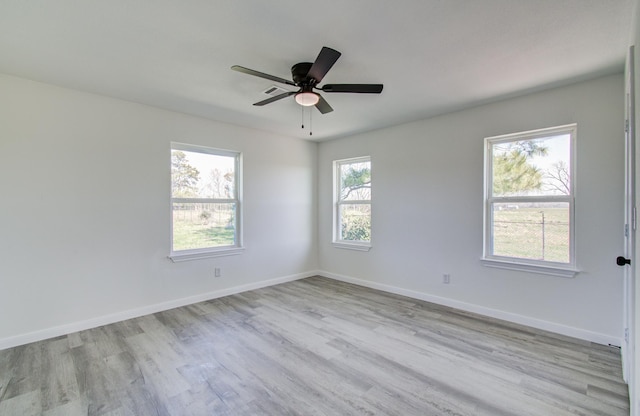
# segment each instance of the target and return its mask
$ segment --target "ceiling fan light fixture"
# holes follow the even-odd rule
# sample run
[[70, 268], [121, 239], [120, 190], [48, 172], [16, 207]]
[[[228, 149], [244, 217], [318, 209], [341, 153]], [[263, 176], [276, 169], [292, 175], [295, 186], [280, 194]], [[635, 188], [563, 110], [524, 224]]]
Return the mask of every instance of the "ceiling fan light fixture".
[[298, 104], [302, 106], [312, 106], [316, 105], [319, 101], [319, 95], [313, 92], [300, 92], [295, 95], [295, 99]]

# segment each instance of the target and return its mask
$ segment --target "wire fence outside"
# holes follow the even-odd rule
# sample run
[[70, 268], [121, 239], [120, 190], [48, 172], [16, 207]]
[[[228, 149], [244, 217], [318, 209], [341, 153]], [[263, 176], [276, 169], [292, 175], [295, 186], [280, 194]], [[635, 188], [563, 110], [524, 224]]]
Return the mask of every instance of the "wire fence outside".
[[561, 218], [566, 210], [561, 209], [559, 213], [553, 210], [517, 212], [506, 212], [494, 213], [493, 230], [493, 255], [511, 257], [566, 263], [570, 262], [570, 225], [568, 221]]

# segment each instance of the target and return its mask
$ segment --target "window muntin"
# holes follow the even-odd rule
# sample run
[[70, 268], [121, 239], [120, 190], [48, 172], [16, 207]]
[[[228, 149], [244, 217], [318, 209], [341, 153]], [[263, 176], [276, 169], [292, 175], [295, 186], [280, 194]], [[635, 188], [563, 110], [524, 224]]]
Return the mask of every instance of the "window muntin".
[[489, 138], [486, 139], [485, 176], [485, 226], [484, 259], [563, 269], [575, 269], [574, 216], [574, 185], [573, 150], [575, 139], [576, 125], [558, 127]]
[[335, 197], [334, 222], [334, 243], [350, 245], [371, 246], [371, 161], [369, 156], [351, 159], [339, 160], [334, 162]]
[[218, 252], [241, 247], [239, 186], [240, 182], [240, 153], [172, 142], [171, 149], [171, 206], [172, 210], [171, 225], [171, 254], [175, 255]]

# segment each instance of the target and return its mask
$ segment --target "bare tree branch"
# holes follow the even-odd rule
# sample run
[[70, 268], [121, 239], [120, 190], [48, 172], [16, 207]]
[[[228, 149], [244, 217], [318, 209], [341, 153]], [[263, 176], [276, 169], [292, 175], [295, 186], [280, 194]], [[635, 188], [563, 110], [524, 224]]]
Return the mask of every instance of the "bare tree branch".
[[350, 186], [347, 190], [346, 194], [342, 197], [342, 200], [346, 200], [350, 194], [354, 191], [361, 189], [371, 189], [371, 181], [361, 184], [363, 185], [358, 185]]
[[571, 179], [568, 167], [566, 165], [562, 160], [552, 165], [552, 167], [545, 172], [545, 178], [549, 179], [546, 183], [550, 190], [555, 190], [562, 194], [569, 195], [570, 193], [570, 189]]

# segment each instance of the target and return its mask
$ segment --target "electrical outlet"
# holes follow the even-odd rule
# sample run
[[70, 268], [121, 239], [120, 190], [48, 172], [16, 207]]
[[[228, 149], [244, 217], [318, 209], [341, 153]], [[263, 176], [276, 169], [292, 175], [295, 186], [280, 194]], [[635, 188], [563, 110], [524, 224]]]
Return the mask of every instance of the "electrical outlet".
[[215, 269], [214, 267], [214, 276], [217, 277], [221, 277], [221, 269], [216, 267]]
[[450, 276], [451, 278], [450, 274], [443, 274], [443, 280], [442, 280], [444, 284], [449, 284], [450, 282]]

